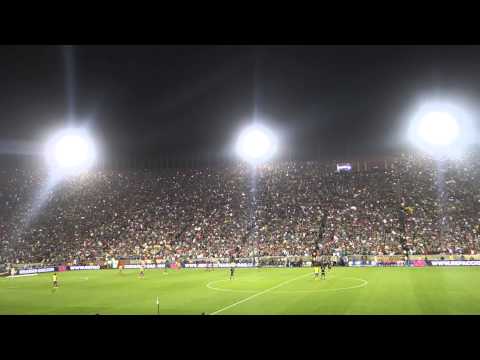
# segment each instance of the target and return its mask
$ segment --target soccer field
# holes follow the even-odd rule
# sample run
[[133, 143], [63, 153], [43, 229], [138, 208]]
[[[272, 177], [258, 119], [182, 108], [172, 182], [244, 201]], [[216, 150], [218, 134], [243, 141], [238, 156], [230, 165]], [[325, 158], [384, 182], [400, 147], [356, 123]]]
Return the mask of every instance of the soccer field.
[[229, 279], [229, 269], [216, 269], [210, 272], [203, 269], [183, 269], [179, 271], [147, 270], [145, 278], [139, 279], [137, 270], [125, 270], [122, 275], [116, 270], [90, 271], [75, 271], [59, 273], [59, 289], [52, 290], [51, 273], [36, 276], [0, 279], [0, 314], [142, 314], [155, 315], [157, 311], [156, 298], [159, 297], [159, 314], [192, 314], [229, 315], [254, 314], [480, 314], [480, 269], [471, 267], [454, 267], [450, 268], [335, 268], [327, 272], [326, 280], [314, 279], [311, 268], [285, 269], [276, 268], [260, 269], [237, 269], [233, 280]]

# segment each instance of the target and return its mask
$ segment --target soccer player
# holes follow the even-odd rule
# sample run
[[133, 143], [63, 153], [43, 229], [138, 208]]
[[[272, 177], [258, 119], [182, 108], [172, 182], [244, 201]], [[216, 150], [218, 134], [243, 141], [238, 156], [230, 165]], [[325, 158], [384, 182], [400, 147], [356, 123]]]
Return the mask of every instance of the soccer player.
[[168, 272], [167, 272], [170, 265], [170, 262], [168, 258], [166, 258], [165, 261], [164, 274], [168, 274]]
[[234, 277], [234, 271], [235, 269], [232, 263], [230, 270], [230, 279], [231, 281]]
[[119, 268], [119, 272], [122, 276], [123, 272], [123, 265], [119, 265], [118, 268]]
[[325, 264], [322, 264], [321, 269], [321, 279], [325, 279], [325, 274], [326, 276], [325, 272], [326, 268]]
[[13, 266], [10, 270], [11, 275], [11, 279], [12, 278], [15, 276], [16, 272], [15, 268]]
[[55, 272], [52, 277], [53, 283], [53, 288], [58, 288], [58, 280], [57, 275]]
[[320, 270], [320, 269], [317, 262], [315, 262], [314, 273], [316, 279], [318, 279], [319, 274]]
[[144, 276], [145, 268], [143, 264], [142, 264], [140, 268], [140, 272], [139, 276], [140, 278], [144, 278]]

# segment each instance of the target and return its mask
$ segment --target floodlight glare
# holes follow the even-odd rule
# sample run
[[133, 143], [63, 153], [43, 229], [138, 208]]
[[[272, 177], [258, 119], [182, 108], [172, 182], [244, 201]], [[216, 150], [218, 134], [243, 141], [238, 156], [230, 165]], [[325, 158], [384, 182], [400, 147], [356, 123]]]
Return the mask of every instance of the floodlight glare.
[[275, 138], [271, 132], [263, 126], [254, 125], [245, 129], [240, 135], [237, 141], [236, 148], [237, 154], [247, 161], [252, 163], [256, 163], [267, 160], [276, 152], [276, 142]]
[[95, 148], [92, 140], [85, 130], [76, 128], [70, 128], [61, 131], [54, 135], [47, 143], [45, 150], [45, 156], [48, 165], [51, 171], [57, 173], [64, 175], [73, 174], [77, 174], [87, 170], [94, 164], [95, 158]]
[[423, 117], [420, 121], [419, 128], [418, 127], [419, 136], [425, 141], [433, 145], [450, 145], [456, 141], [460, 132], [458, 122], [451, 114], [443, 112], [430, 112]]
[[470, 145], [475, 142], [476, 132], [473, 120], [471, 116], [465, 109], [450, 101], [442, 101], [436, 100], [423, 103], [412, 116], [408, 133], [409, 139], [414, 145], [423, 151], [435, 157], [456, 159], [462, 156]]

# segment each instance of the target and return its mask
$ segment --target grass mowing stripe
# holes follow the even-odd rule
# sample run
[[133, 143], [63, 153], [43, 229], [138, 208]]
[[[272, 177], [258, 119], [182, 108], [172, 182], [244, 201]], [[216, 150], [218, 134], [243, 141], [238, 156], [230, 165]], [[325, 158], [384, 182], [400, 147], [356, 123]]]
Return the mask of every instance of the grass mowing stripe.
[[309, 271], [309, 273], [301, 275], [301, 276], [285, 281], [277, 285], [257, 293], [250, 296], [218, 310], [210, 314], [211, 315], [215, 315], [228, 309], [245, 302], [276, 289], [289, 283], [312, 274]]

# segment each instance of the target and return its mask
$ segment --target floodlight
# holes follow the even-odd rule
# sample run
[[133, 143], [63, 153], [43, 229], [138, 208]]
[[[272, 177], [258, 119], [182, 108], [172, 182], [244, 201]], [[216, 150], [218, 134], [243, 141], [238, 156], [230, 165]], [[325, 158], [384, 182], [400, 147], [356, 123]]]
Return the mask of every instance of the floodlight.
[[268, 160], [276, 152], [276, 139], [272, 132], [263, 126], [257, 125], [253, 125], [243, 130], [238, 138], [236, 145], [236, 150], [237, 154], [250, 163], [257, 163]]
[[409, 139], [412, 143], [423, 151], [433, 156], [443, 158], [460, 158], [466, 147], [474, 142], [476, 134], [471, 117], [462, 108], [457, 105], [447, 101], [431, 101], [421, 105], [411, 119], [410, 127], [408, 133]]
[[424, 141], [433, 145], [450, 145], [456, 141], [460, 132], [459, 126], [457, 121], [451, 114], [444, 112], [430, 112], [421, 119], [418, 129], [419, 135]]
[[87, 170], [94, 164], [96, 156], [94, 143], [90, 136], [84, 129], [78, 128], [69, 128], [58, 132], [47, 142], [45, 149], [45, 158], [50, 169], [53, 173], [64, 175], [77, 174]]

